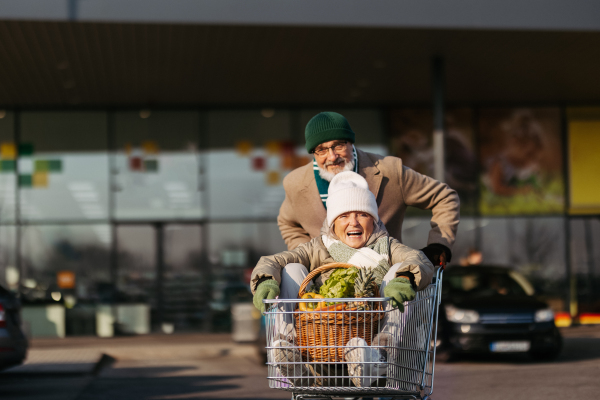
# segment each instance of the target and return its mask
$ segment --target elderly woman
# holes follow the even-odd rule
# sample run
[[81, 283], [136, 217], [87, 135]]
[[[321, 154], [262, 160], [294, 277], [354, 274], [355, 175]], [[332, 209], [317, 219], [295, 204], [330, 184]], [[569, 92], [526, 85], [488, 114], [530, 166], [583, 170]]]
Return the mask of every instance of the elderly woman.
[[[320, 236], [292, 250], [261, 258], [253, 271], [251, 283], [255, 306], [264, 312], [263, 299], [274, 299], [277, 295], [281, 299], [296, 299], [301, 284], [308, 274], [308, 269], [312, 270], [326, 264], [337, 262], [349, 263], [359, 267], [372, 267], [379, 271], [380, 292], [393, 299], [392, 303], [403, 311], [402, 302], [415, 299], [415, 290], [423, 290], [430, 282], [434, 273], [434, 267], [426, 256], [420, 251], [412, 249], [389, 236], [384, 226], [380, 221], [375, 196], [369, 191], [367, 181], [356, 173], [348, 171], [337, 174], [330, 183], [327, 203], [327, 217]], [[298, 349], [284, 349], [293, 343], [294, 330], [291, 315], [287, 314], [288, 320], [283, 319], [279, 323], [280, 340], [272, 345], [283, 349], [275, 352], [275, 359], [279, 362], [300, 360]], [[363, 339], [354, 338], [347, 345], [352, 346], [359, 346], [362, 350], [350, 355], [347, 351], [346, 358], [357, 358], [362, 361], [370, 361], [382, 357], [377, 350], [365, 351], [366, 343]], [[289, 372], [284, 368], [280, 371], [285, 376], [311, 376], [305, 365], [291, 363]], [[333, 271], [329, 271], [316, 278], [316, 285], [321, 286]], [[362, 386], [371, 382], [353, 380], [357, 386]], [[349, 368], [349, 375], [359, 375], [358, 371], [353, 371]]]

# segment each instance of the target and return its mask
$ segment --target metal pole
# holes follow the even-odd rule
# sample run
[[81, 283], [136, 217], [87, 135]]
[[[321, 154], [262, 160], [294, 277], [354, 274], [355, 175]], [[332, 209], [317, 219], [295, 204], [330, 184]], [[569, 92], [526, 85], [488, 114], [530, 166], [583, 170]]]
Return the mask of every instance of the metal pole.
[[157, 269], [156, 282], [156, 293], [157, 309], [156, 307], [157, 323], [160, 329], [162, 329], [162, 325], [164, 321], [164, 277], [165, 273], [164, 254], [164, 223], [155, 223], [156, 245], [156, 265]]
[[571, 317], [577, 324], [578, 305], [577, 282], [577, 272], [572, 259], [572, 231], [570, 211], [570, 171], [569, 167], [570, 161], [569, 126], [568, 118], [565, 107], [562, 107], [561, 117], [562, 121], [562, 141], [563, 163], [564, 190], [565, 210], [564, 221], [565, 243], [565, 252], [566, 270], [568, 282], [568, 306]]
[[445, 160], [444, 137], [444, 62], [443, 58], [437, 56], [432, 59], [433, 81], [433, 117], [434, 121], [433, 142], [434, 166], [434, 178], [441, 182], [445, 181]]
[[14, 141], [16, 149], [15, 174], [15, 217], [16, 227], [15, 248], [16, 246], [15, 260], [16, 268], [18, 272], [19, 276], [17, 290], [17, 295], [21, 298], [21, 290], [24, 275], [22, 257], [22, 233], [21, 202], [21, 198], [19, 172], [20, 172], [19, 165], [20, 158], [19, 149], [21, 141], [21, 109], [14, 109], [13, 129]]

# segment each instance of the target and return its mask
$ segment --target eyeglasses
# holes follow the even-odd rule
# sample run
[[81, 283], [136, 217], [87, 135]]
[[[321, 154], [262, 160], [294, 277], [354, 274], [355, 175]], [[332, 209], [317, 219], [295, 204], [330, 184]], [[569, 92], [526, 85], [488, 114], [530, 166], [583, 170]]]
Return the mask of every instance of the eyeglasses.
[[327, 154], [330, 149], [335, 153], [338, 153], [344, 150], [346, 147], [347, 141], [342, 141], [344, 142], [339, 142], [330, 147], [321, 147], [312, 151], [312, 152], [318, 156], [323, 156]]

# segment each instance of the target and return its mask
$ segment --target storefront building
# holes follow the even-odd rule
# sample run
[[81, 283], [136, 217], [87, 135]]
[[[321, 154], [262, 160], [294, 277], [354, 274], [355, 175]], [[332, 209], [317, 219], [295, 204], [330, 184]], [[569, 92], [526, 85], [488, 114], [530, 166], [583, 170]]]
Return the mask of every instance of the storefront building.
[[[249, 299], [245, 275], [261, 256], [285, 249], [275, 220], [284, 197], [282, 179], [289, 171], [311, 160], [303, 147], [303, 128], [312, 116], [328, 109], [345, 114], [357, 135], [357, 146], [368, 151], [401, 157], [408, 166], [431, 176], [434, 170], [431, 61], [435, 56], [444, 61], [445, 180], [460, 193], [462, 217], [453, 262], [508, 265], [524, 273], [555, 309], [577, 315], [600, 311], [600, 190], [596, 182], [600, 173], [600, 80], [595, 78], [600, 62], [600, 24], [585, 17], [597, 7], [590, 2], [552, 2], [545, 14], [533, 19], [534, 10], [521, 9], [525, 16], [510, 18], [517, 11], [496, 12], [492, 4], [469, 17], [450, 9], [447, 15], [427, 14], [422, 5], [400, 6], [385, 1], [373, 11], [358, 1], [336, 17], [283, 8], [274, 1], [249, 11], [239, 2], [131, 2], [127, 5], [91, 0], [50, 2], [26, 9], [15, 4], [0, 13], [0, 285], [20, 293], [26, 307], [60, 305], [64, 310], [64, 335], [99, 334], [103, 312], [122, 314], [122, 322], [146, 331], [226, 330], [230, 303]], [[430, 222], [427, 213], [412, 209], [404, 223], [403, 242], [418, 248], [425, 246]], [[335, 1], [322, 1], [320, 6], [334, 9]], [[315, 12], [317, 5], [307, 2], [306, 8]], [[561, 18], [565, 6], [572, 13]]]

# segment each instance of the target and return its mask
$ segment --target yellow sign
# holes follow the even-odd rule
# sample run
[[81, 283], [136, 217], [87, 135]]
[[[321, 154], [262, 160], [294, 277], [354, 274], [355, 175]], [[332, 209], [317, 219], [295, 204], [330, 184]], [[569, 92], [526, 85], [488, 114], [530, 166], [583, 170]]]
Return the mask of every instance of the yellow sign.
[[71, 271], [59, 271], [57, 274], [57, 284], [59, 288], [64, 289], [73, 289], [75, 286], [75, 273]]
[[33, 174], [32, 181], [32, 186], [38, 188], [44, 188], [48, 187], [48, 173], [46, 172], [36, 172]]
[[13, 143], [5, 142], [7, 143], [2, 143], [0, 146], [0, 158], [7, 160], [14, 160], [16, 157], [16, 147], [14, 143]]
[[598, 109], [596, 118], [591, 118], [571, 119], [569, 122], [569, 165], [570, 205], [569, 212], [572, 214], [595, 214], [600, 213], [600, 185], [597, 184], [600, 173], [600, 109]]
[[235, 144], [236, 150], [239, 154], [240, 155], [245, 156], [249, 155], [253, 147], [251, 142], [247, 141], [240, 141]]

